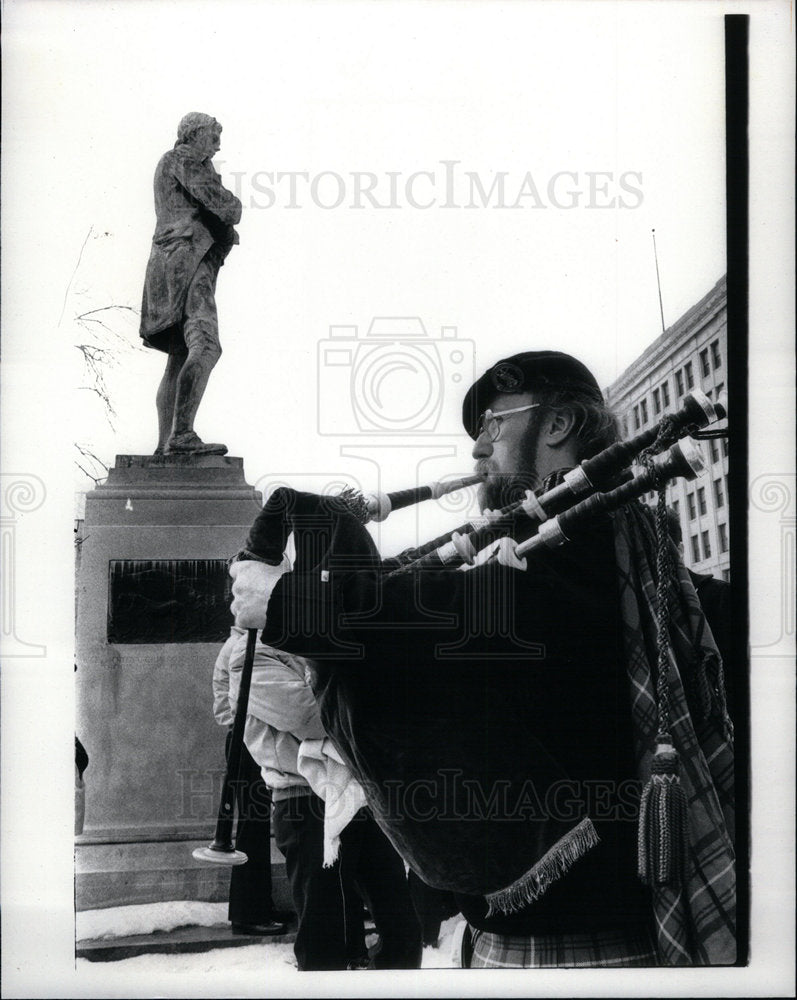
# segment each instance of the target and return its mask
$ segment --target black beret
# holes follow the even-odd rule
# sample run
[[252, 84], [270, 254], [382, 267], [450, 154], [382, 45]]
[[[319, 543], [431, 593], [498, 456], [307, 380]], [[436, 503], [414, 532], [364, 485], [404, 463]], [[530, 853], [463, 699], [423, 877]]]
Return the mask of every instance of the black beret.
[[479, 417], [498, 393], [514, 394], [546, 387], [556, 387], [569, 388], [591, 397], [596, 402], [604, 403], [600, 387], [592, 374], [583, 363], [569, 355], [554, 351], [527, 351], [499, 361], [484, 373], [470, 388], [464, 399], [462, 413], [463, 424], [467, 432], [473, 439], [477, 438]]

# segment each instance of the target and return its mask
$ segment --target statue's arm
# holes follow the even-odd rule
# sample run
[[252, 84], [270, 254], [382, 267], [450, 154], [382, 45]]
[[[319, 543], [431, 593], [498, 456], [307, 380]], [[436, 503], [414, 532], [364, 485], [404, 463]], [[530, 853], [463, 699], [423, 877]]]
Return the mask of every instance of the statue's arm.
[[234, 225], [241, 221], [242, 203], [238, 198], [224, 187], [219, 176], [210, 164], [202, 164], [191, 158], [175, 158], [174, 169], [176, 179], [206, 210], [227, 225]]

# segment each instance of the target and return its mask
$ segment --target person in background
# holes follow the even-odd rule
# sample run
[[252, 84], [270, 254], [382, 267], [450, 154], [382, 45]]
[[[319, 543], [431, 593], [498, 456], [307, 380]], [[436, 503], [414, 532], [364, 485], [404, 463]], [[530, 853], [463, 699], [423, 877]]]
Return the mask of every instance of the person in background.
[[410, 868], [407, 874], [410, 893], [415, 910], [421, 923], [423, 945], [438, 948], [441, 922], [459, 913], [459, 908], [453, 893], [429, 886]]
[[[314, 772], [300, 760], [300, 750], [323, 747], [326, 737], [310, 683], [311, 662], [257, 642], [246, 719], [245, 743], [260, 765], [274, 798], [275, 841], [283, 854], [299, 923], [294, 949], [299, 971], [331, 971], [365, 967], [362, 901], [366, 902], [381, 939], [369, 962], [369, 968], [420, 968], [422, 951], [420, 927], [410, 899], [403, 862], [366, 809], [360, 807], [348, 768], [322, 753], [314, 758], [324, 771], [318, 790], [326, 789], [327, 803], [314, 791], [308, 775]], [[235, 642], [230, 659], [230, 702], [236, 706], [247, 637], [243, 636]], [[330, 841], [330, 820], [336, 820], [334, 847]], [[334, 788], [336, 808], [329, 812], [330, 796]]]
[[75, 764], [76, 768], [75, 783], [75, 836], [83, 832], [85, 809], [85, 786], [83, 775], [89, 763], [88, 754], [77, 736], [75, 736]]
[[[239, 780], [236, 784], [237, 827], [236, 846], [248, 856], [248, 862], [244, 865], [234, 866], [231, 871], [228, 916], [234, 934], [260, 935], [275, 935], [285, 932], [285, 923], [277, 919], [272, 897], [271, 850], [271, 794], [262, 777], [260, 769], [244, 745], [241, 749]], [[234, 715], [229, 702], [230, 687], [229, 658], [235, 643], [245, 630], [233, 626], [230, 635], [216, 659], [212, 678], [214, 718], [219, 725], [227, 728], [225, 754], [229, 756]]]
[[[75, 734], [75, 813], [74, 832], [76, 836], [83, 832], [85, 811], [85, 786], [83, 775], [89, 763], [89, 757], [79, 738]], [[77, 663], [74, 663], [74, 670], [77, 671]]]

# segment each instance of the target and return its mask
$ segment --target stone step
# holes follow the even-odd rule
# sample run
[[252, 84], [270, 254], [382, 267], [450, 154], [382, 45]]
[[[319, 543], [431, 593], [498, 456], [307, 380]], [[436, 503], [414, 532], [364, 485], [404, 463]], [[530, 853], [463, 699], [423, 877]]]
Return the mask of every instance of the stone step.
[[[78, 843], [76, 850], [75, 902], [77, 911], [175, 900], [196, 900], [210, 902], [225, 902], [229, 899], [230, 867], [197, 862], [192, 855], [193, 848], [206, 846], [211, 838], [206, 836], [203, 840], [106, 844]], [[283, 857], [271, 840], [272, 879], [272, 900], [278, 910], [290, 910], [292, 906]]]
[[147, 954], [171, 954], [209, 951], [218, 948], [227, 948], [264, 943], [293, 943], [296, 936], [295, 921], [287, 925], [286, 933], [278, 935], [250, 935], [234, 934], [228, 923], [206, 927], [194, 926], [177, 928], [168, 932], [158, 931], [148, 934], [90, 940], [81, 940], [76, 943], [76, 957], [95, 962], [112, 962]]

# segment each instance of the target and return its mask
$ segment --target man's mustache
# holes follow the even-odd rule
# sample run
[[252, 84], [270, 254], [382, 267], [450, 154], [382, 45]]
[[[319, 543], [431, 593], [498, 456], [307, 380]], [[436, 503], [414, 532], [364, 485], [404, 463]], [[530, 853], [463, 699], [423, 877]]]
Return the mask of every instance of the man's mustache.
[[532, 481], [536, 482], [538, 478], [533, 470], [526, 468], [516, 468], [511, 470], [499, 472], [493, 463], [488, 459], [480, 459], [475, 463], [474, 470], [476, 474], [482, 475], [485, 479], [506, 481], [511, 480], [523, 481], [527, 484], [526, 488], [530, 488]]
[[474, 466], [474, 472], [485, 477], [488, 477], [492, 471], [489, 461], [485, 459], [479, 459]]

